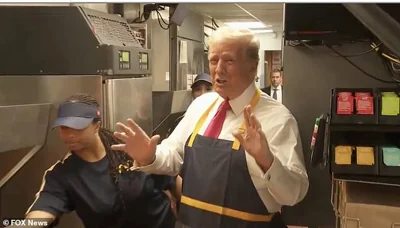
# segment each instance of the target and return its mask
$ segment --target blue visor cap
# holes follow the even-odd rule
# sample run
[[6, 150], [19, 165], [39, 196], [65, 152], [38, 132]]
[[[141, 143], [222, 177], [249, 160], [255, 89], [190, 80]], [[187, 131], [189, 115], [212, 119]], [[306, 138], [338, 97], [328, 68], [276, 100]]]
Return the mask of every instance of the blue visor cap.
[[74, 129], [80, 130], [85, 128], [96, 119], [101, 119], [101, 113], [99, 107], [92, 105], [85, 104], [81, 103], [64, 103], [59, 106], [58, 115], [56, 120], [53, 126], [53, 128], [60, 126], [65, 126]]
[[198, 76], [196, 76], [195, 80], [194, 80], [192, 85], [191, 88], [193, 88], [196, 83], [200, 81], [202, 81], [206, 82], [210, 84], [212, 84], [212, 79], [210, 75], [205, 73], [203, 73], [199, 74]]

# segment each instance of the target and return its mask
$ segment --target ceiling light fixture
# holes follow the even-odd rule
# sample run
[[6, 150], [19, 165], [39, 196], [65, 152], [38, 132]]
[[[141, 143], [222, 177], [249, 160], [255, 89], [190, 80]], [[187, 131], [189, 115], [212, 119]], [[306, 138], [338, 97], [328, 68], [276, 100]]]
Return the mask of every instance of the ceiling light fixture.
[[264, 23], [260, 22], [225, 22], [226, 25], [230, 27], [236, 28], [249, 29], [254, 29], [267, 28], [267, 27]]

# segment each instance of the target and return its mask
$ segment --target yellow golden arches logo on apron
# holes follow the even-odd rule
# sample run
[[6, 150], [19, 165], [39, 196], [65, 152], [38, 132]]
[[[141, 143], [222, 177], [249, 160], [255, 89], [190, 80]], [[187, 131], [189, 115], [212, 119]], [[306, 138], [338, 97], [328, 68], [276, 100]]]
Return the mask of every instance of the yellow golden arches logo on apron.
[[[188, 143], [188, 147], [192, 147], [194, 140], [200, 129], [204, 123], [209, 114], [211, 110], [217, 102], [218, 98], [210, 105], [210, 106], [201, 117], [196, 125], [194, 130], [192, 134]], [[256, 89], [256, 90], [254, 94], [250, 103], [251, 107], [254, 108], [257, 104], [259, 101], [261, 94], [261, 93], [260, 89]], [[234, 143], [233, 141], [232, 149], [237, 150], [239, 149], [240, 145], [239, 141], [235, 138]], [[241, 130], [245, 130], [246, 129], [246, 125], [245, 120], [244, 120], [240, 128]]]

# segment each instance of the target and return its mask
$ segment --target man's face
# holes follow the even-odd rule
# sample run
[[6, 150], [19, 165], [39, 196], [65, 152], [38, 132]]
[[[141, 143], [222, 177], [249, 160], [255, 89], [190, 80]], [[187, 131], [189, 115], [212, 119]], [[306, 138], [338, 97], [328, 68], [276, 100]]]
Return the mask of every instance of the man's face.
[[69, 149], [78, 152], [94, 146], [96, 142], [96, 133], [100, 127], [100, 126], [99, 122], [94, 124], [94, 123], [83, 129], [74, 129], [64, 126], [60, 126], [59, 129], [59, 134], [61, 139]]
[[280, 84], [281, 86], [282, 78], [279, 72], [274, 72], [273, 74], [272, 72], [271, 79], [271, 83], [273, 87], [278, 87]]
[[243, 93], [250, 83], [254, 82], [254, 76], [257, 69], [258, 61], [249, 58], [245, 51], [243, 43], [229, 40], [230, 41], [220, 41], [212, 46], [209, 51], [209, 67], [211, 76], [213, 80], [214, 90], [222, 97], [226, 99], [234, 99]]
[[209, 83], [204, 81], [199, 81], [197, 82], [196, 82], [192, 89], [193, 100], [205, 93], [212, 91], [212, 84]]

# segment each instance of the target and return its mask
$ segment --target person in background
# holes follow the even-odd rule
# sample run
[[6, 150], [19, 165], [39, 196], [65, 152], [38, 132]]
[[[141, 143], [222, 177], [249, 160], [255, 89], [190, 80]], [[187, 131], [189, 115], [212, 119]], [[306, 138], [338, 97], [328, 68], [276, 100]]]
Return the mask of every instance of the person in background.
[[202, 74], [197, 75], [191, 87], [193, 100], [202, 95], [205, 93], [210, 92], [213, 90], [212, 79], [210, 75], [205, 73], [200, 73]]
[[[204, 94], [204, 93], [211, 92], [213, 88], [212, 85], [212, 80], [210, 75], [205, 73], [202, 73], [197, 75], [192, 85], [191, 84], [192, 95], [192, 99], [194, 100], [198, 97]], [[174, 124], [168, 131], [168, 136], [170, 135], [182, 119], [183, 119], [184, 115], [181, 115], [175, 120]]]
[[145, 228], [173, 228], [175, 224], [175, 217], [172, 211], [170, 199], [164, 191], [168, 192], [175, 187], [175, 178], [170, 176], [148, 174], [128, 169], [134, 164], [132, 158], [122, 151], [112, 150], [111, 145], [121, 142], [109, 131], [101, 127], [101, 109], [95, 98], [88, 94], [77, 94], [72, 96], [59, 106], [58, 116], [53, 127], [58, 128], [60, 137], [70, 151], [63, 160], [56, 163], [45, 172], [42, 185], [32, 205], [27, 211], [26, 218], [45, 218], [56, 222], [61, 215], [75, 210], [86, 228], [132, 228], [136, 227]]
[[[202, 73], [197, 75], [192, 85], [191, 84], [192, 94], [192, 99], [194, 100], [205, 93], [210, 92], [211, 92], [213, 88], [212, 85], [212, 79], [210, 75], [205, 73]], [[178, 211], [179, 209], [181, 192], [182, 188], [182, 180], [181, 176], [178, 175], [176, 178], [176, 193], [173, 194], [179, 197], [175, 200], [176, 204], [174, 205], [173, 206], [174, 210]], [[182, 115], [176, 119], [173, 126], [169, 129], [168, 134], [169, 135], [171, 134], [182, 119], [183, 119], [184, 115]]]
[[227, 27], [219, 27], [208, 40], [210, 73], [213, 80], [214, 91], [200, 96], [191, 103], [184, 117], [172, 134], [158, 145], [159, 135], [149, 137], [133, 120], [128, 119], [128, 126], [118, 122], [116, 127], [122, 131], [113, 133], [125, 143], [113, 145], [112, 148], [124, 151], [136, 160], [132, 169], [152, 173], [173, 175], [182, 174], [183, 184], [179, 214], [181, 222], [186, 226], [192, 228], [224, 228], [241, 227], [264, 228], [287, 228], [280, 215], [282, 205], [292, 206], [302, 201], [308, 191], [309, 183], [304, 161], [301, 141], [297, 123], [294, 117], [286, 107], [257, 88], [255, 82], [259, 59], [259, 41], [253, 32], [247, 29], [239, 29]]
[[276, 100], [281, 103], [282, 103], [283, 92], [282, 79], [282, 75], [280, 71], [274, 71], [276, 72], [272, 72], [270, 80], [271, 81], [271, 85], [260, 90], [269, 95]]

